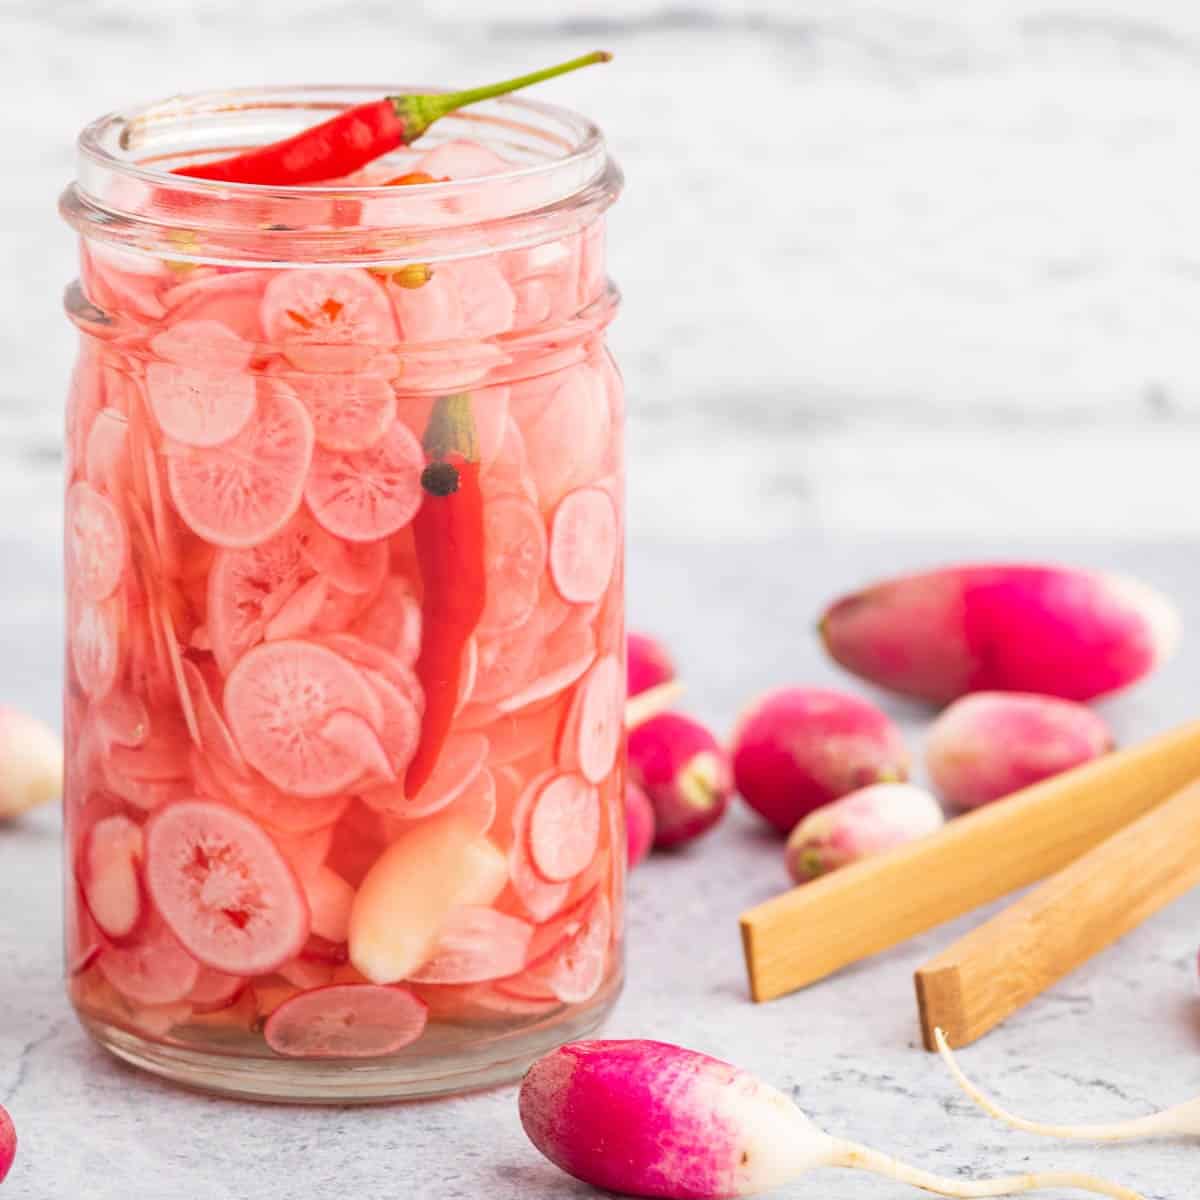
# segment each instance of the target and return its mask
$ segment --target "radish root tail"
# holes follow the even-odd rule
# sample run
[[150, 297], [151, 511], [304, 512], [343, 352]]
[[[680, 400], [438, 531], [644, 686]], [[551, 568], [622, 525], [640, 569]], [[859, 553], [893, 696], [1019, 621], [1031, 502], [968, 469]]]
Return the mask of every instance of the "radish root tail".
[[1064, 1140], [1127, 1141], [1162, 1135], [1200, 1132], [1200, 1113], [1196, 1102], [1119, 1123], [1087, 1125], [1059, 1125], [1039, 1122], [1020, 1117], [1002, 1108], [967, 1077], [957, 1062], [941, 1029], [936, 1028], [933, 1033], [939, 1053], [961, 1090], [981, 1109], [1012, 1128], [1042, 1136]]

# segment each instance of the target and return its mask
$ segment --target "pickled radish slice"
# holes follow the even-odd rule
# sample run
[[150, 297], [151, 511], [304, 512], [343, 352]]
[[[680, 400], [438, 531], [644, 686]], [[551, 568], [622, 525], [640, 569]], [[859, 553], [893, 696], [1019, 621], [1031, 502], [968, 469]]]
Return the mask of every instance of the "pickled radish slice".
[[538, 510], [530, 503], [515, 497], [504, 497], [484, 506], [484, 547], [487, 595], [484, 611], [479, 623], [479, 632], [497, 634], [516, 629], [529, 619], [537, 606], [540, 581], [547, 562], [547, 540], [545, 528]]
[[598, 791], [578, 776], [564, 775], [551, 780], [538, 794], [530, 812], [528, 832], [530, 853], [535, 867], [550, 882], [568, 881], [584, 870], [591, 861], [599, 845], [601, 818], [601, 807]]
[[319, 523], [331, 533], [352, 542], [371, 542], [391, 535], [409, 523], [418, 511], [423, 495], [420, 480], [426, 462], [421, 446], [407, 426], [397, 421], [374, 447], [352, 453], [338, 453], [323, 449], [316, 450], [304, 494], [309, 507]]
[[355, 889], [333, 870], [324, 865], [303, 884], [310, 911], [312, 933], [332, 943], [344, 943], [348, 936], [350, 915], [355, 893]]
[[[150, 348], [160, 358], [181, 366], [228, 373], [242, 372], [247, 368], [254, 354], [254, 346], [217, 319], [179, 320], [150, 339]], [[151, 401], [153, 405], [153, 385], [150, 384]], [[147, 371], [148, 377], [155, 363]]]
[[142, 829], [127, 817], [115, 815], [96, 821], [85, 837], [79, 866], [80, 882], [87, 907], [101, 931], [114, 940], [126, 939], [137, 927], [142, 911], [142, 899], [139, 872], [143, 851]]
[[477, 732], [451, 736], [443, 747], [433, 771], [416, 797], [407, 796], [402, 785], [364, 793], [363, 799], [369, 804], [395, 816], [411, 819], [432, 815], [450, 806], [473, 782], [484, 768], [489, 749], [487, 738]]
[[539, 656], [543, 648], [540, 625], [533, 619], [510, 633], [497, 636], [477, 638], [477, 654], [476, 675], [471, 694], [472, 708], [497, 702], [521, 690], [530, 680], [536, 669]]
[[337, 633], [324, 636], [321, 643], [364, 670], [367, 681], [371, 683], [373, 674], [381, 675], [397, 690], [408, 699], [419, 712], [423, 712], [425, 704], [422, 688], [413, 670], [394, 655], [355, 636], [348, 634]]
[[161, 919], [153, 919], [135, 941], [127, 946], [107, 946], [97, 957], [96, 964], [103, 977], [127, 999], [142, 1005], [170, 1004], [187, 997], [199, 978], [200, 965], [185, 949]]
[[465, 821], [480, 838], [487, 835], [495, 825], [497, 814], [497, 798], [496, 785], [492, 773], [485, 769], [479, 773], [469, 786], [453, 801], [453, 810], [456, 817]]
[[227, 806], [196, 800], [174, 804], [157, 812], [147, 824], [145, 834], [145, 882], [156, 907], [179, 941], [198, 961], [217, 970], [240, 975], [268, 973], [300, 952], [309, 934], [309, 913], [304, 896], [294, 873], [269, 837], [250, 818]]
[[362, 773], [371, 779], [379, 779], [390, 782], [394, 780], [395, 774], [378, 734], [368, 721], [357, 713], [341, 710], [332, 714], [321, 727], [320, 734], [325, 741], [339, 747], [349, 756], [362, 764]]
[[443, 926], [431, 958], [409, 977], [412, 982], [435, 984], [457, 984], [482, 982], [514, 975], [522, 969], [534, 929], [529, 923], [487, 907], [465, 906], [453, 911]]
[[334, 967], [330, 964], [301, 957], [293, 960], [279, 968], [277, 973], [304, 992], [331, 985], [334, 981]]
[[570, 894], [570, 884], [563, 882], [549, 882], [539, 873], [531, 860], [529, 846], [529, 829], [532, 810], [540, 793], [555, 777], [554, 772], [545, 772], [535, 778], [528, 784], [518, 800], [513, 815], [513, 838], [508, 856], [509, 872], [513, 890], [523, 906], [538, 923], [545, 922], [561, 909]]
[[612, 577], [618, 543], [616, 510], [610, 497], [599, 488], [581, 488], [566, 495], [556, 509], [552, 520], [549, 550], [549, 565], [552, 579], [561, 596], [571, 604], [594, 603], [603, 596]]
[[314, 522], [307, 522], [299, 532], [301, 551], [306, 562], [312, 569], [323, 574], [341, 591], [355, 595], [368, 596], [373, 600], [383, 585], [389, 566], [389, 547], [386, 541], [362, 543], [347, 543], [327, 532]]
[[325, 576], [315, 575], [297, 589], [283, 604], [278, 611], [264, 626], [263, 639], [269, 641], [296, 638], [310, 632], [318, 622], [330, 594], [331, 584]]
[[211, 756], [219, 757], [231, 769], [239, 773], [246, 772], [246, 763], [219, 709], [209, 680], [194, 662], [184, 660], [182, 668], [199, 731], [201, 747]]
[[151, 362], [146, 369], [146, 384], [151, 410], [164, 434], [185, 445], [197, 447], [215, 447], [229, 441], [245, 429], [256, 411], [256, 383], [252, 375], [165, 362]]
[[207, 591], [207, 618], [213, 653], [221, 670], [227, 675], [244, 653], [263, 640], [267, 625], [302, 584], [306, 571], [302, 550], [302, 534], [296, 527], [291, 527], [276, 537], [248, 550], [218, 550], [209, 572]]
[[590, 783], [599, 784], [605, 780], [614, 767], [623, 731], [623, 709], [625, 685], [619, 661], [615, 655], [609, 655], [597, 662], [579, 686], [565, 728], [561, 753], [564, 766], [577, 769]]
[[81, 481], [71, 485], [66, 498], [66, 570], [69, 584], [79, 588], [87, 599], [98, 603], [110, 597], [121, 581], [129, 554], [128, 534], [123, 519], [111, 502], [90, 484]]
[[596, 642], [590, 627], [585, 626], [553, 635], [544, 650], [544, 670], [528, 684], [500, 700], [496, 706], [500, 713], [508, 713], [516, 711], [556, 695], [572, 685], [591, 667], [596, 657]]
[[427, 1006], [406, 988], [365, 984], [334, 984], [299, 993], [276, 1008], [264, 1026], [264, 1037], [269, 1047], [280, 1056], [299, 1058], [370, 1058], [396, 1053], [422, 1036], [427, 1020]]
[[269, 281], [262, 298], [261, 319], [267, 339], [278, 346], [290, 361], [302, 370], [321, 372], [351, 372], [364, 369], [378, 352], [392, 346], [396, 340], [396, 328], [390, 304], [382, 287], [365, 271], [349, 269], [306, 269], [281, 272]]
[[184, 778], [188, 771], [189, 735], [185, 726], [171, 712], [162, 716], [151, 731], [150, 736], [138, 746], [112, 745], [107, 752], [107, 765], [117, 774], [132, 779], [150, 782], [162, 782]]
[[261, 297], [270, 273], [259, 270], [239, 270], [198, 279], [191, 279], [166, 291], [162, 298], [172, 327], [186, 324], [197, 325], [211, 321], [224, 326], [244, 343], [252, 345], [264, 341], [260, 317]]
[[247, 981], [241, 977], [214, 970], [208, 967], [201, 967], [195, 984], [186, 998], [197, 1012], [207, 1013], [221, 1010], [232, 1004], [245, 989]]
[[418, 744], [421, 724], [421, 713], [410, 697], [399, 689], [390, 679], [376, 671], [365, 668], [362, 674], [382, 704], [383, 722], [379, 736], [393, 775], [401, 773], [411, 760]]
[[102, 700], [111, 692], [120, 671], [122, 655], [122, 640], [119, 597], [111, 597], [97, 605], [82, 599], [68, 606], [70, 633], [69, 642], [72, 663], [77, 681], [84, 692], [94, 701]]
[[473, 636], [467, 640], [462, 652], [461, 666], [457, 700], [453, 715], [458, 716], [470, 701], [478, 676], [479, 663], [478, 640]]
[[135, 694], [122, 690], [112, 692], [94, 708], [94, 715], [105, 746], [110, 746], [114, 743], [131, 748], [143, 746], [150, 735], [150, 717], [145, 703]]
[[511, 170], [512, 165], [487, 147], [469, 139], [454, 139], [442, 143], [416, 160], [411, 171], [427, 174], [436, 180], [446, 178], [457, 180], [478, 178]]
[[299, 509], [313, 452], [313, 428], [306, 409], [289, 389], [275, 381], [262, 379], [257, 382], [257, 414], [244, 431], [223, 445], [207, 448], [173, 444], [168, 448], [167, 475], [171, 495], [180, 516], [198, 536], [221, 547], [242, 548], [258, 545], [279, 532]]
[[113, 496], [120, 495], [127, 486], [129, 426], [127, 418], [114, 408], [104, 408], [96, 416], [87, 437], [84, 462], [84, 473], [88, 484]]
[[395, 393], [389, 380], [382, 375], [328, 374], [294, 374], [285, 376], [312, 416], [317, 444], [331, 451], [352, 452], [367, 449], [378, 442], [392, 424], [396, 411]]
[[550, 963], [529, 972], [531, 978], [548, 989], [557, 999], [568, 1004], [583, 1004], [594, 996], [603, 982], [612, 930], [612, 911], [608, 897], [602, 894], [597, 899], [583, 927], [571, 937]]
[[352, 625], [351, 632], [367, 642], [378, 646], [398, 656], [405, 665], [411, 667], [419, 655], [422, 633], [422, 618], [420, 601], [411, 581], [401, 576], [391, 576], [384, 583], [378, 595], [369, 608]]
[[452, 910], [462, 904], [489, 904], [503, 887], [506, 876], [504, 858], [492, 843], [475, 835], [469, 823], [452, 812], [418, 824], [397, 838], [373, 864], [357, 890], [351, 914], [349, 933], [350, 962], [374, 983], [399, 983], [430, 957], [441, 929]]
[[327, 724], [334, 715], [342, 711], [364, 717], [373, 728], [382, 724], [382, 706], [354, 665], [327, 648], [305, 641], [279, 641], [261, 645], [246, 653], [225, 681], [224, 708], [232, 731], [245, 759], [277, 787], [300, 797], [332, 796], [349, 788], [372, 766], [359, 752], [370, 753], [370, 747], [343, 745], [340, 723], [335, 725], [332, 736], [327, 736]]
[[272, 839], [307, 891], [307, 885], [320, 871], [329, 853], [333, 838], [333, 827], [324, 827], [296, 834], [288, 834], [275, 830], [270, 830]]

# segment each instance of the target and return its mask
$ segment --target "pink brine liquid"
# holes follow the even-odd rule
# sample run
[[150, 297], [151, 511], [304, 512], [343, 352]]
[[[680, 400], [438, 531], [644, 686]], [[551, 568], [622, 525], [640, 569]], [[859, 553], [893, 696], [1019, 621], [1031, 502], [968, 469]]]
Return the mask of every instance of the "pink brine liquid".
[[[621, 823], [624, 682], [621, 385], [602, 340], [611, 309], [599, 222], [546, 244], [394, 269], [328, 264], [282, 267], [173, 261], [84, 238], [81, 282], [67, 304], [84, 338], [69, 397], [66, 513], [68, 950], [71, 997], [90, 1028], [202, 1052], [283, 1060], [441, 1054], [545, 1023], [594, 1002], [618, 975], [624, 836]], [[482, 505], [483, 614], [466, 638], [457, 677], [424, 689], [416, 668], [426, 639], [445, 635], [414, 533], [431, 498], [424, 485], [429, 424], [443, 396], [467, 397]], [[485, 147], [454, 141], [404, 162], [439, 179], [506, 168]], [[454, 711], [428, 780], [414, 792], [405, 775], [432, 709]]]

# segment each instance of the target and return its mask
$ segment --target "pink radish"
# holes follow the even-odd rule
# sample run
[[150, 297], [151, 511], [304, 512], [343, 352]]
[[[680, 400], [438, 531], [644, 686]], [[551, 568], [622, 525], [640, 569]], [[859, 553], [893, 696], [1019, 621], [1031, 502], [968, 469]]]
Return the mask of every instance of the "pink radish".
[[487, 907], [464, 906], [451, 913], [442, 928], [431, 957], [409, 977], [412, 982], [432, 984], [462, 984], [483, 982], [515, 975], [523, 968], [534, 929], [529, 923]]
[[618, 527], [616, 510], [610, 497], [599, 488], [587, 487], [570, 492], [559, 503], [552, 519], [549, 549], [549, 567], [554, 584], [563, 598], [573, 604], [591, 603], [600, 599], [606, 591], [614, 569], [618, 542]]
[[528, 620], [537, 606], [540, 584], [547, 560], [547, 535], [540, 515], [534, 506], [516, 497], [502, 497], [484, 506], [484, 552], [487, 589], [486, 604], [479, 623], [479, 631], [484, 634], [501, 634], [518, 628]]
[[279, 789], [306, 798], [336, 795], [361, 779], [370, 764], [365, 751], [372, 748], [364, 740], [339, 738], [329, 724], [341, 712], [367, 719], [372, 727], [382, 725], [382, 706], [357, 669], [338, 654], [313, 642], [282, 641], [263, 644], [245, 655], [226, 679], [224, 705], [229, 724], [245, 759]]
[[630, 732], [628, 746], [630, 776], [645, 792], [654, 807], [655, 817], [655, 847], [667, 848], [683, 844], [710, 830], [725, 815], [732, 792], [732, 780], [728, 757], [710, 731], [694, 719], [678, 714], [666, 713], [649, 720]]
[[66, 498], [65, 568], [69, 585], [80, 589], [88, 600], [98, 603], [112, 595], [122, 579], [129, 553], [128, 536], [123, 519], [111, 502], [91, 485], [82, 481], [71, 485]]
[[599, 845], [601, 818], [601, 807], [598, 790], [578, 776], [562, 775], [553, 779], [540, 790], [530, 811], [528, 832], [530, 856], [539, 873], [550, 882], [567, 881], [582, 872], [591, 861]]
[[10, 1116], [4, 1107], [0, 1105], [0, 1184], [4, 1181], [12, 1166], [17, 1151], [17, 1137], [14, 1125]]
[[251, 423], [231, 441], [210, 448], [190, 447], [176, 442], [166, 448], [168, 486], [178, 514], [197, 536], [218, 546], [234, 548], [254, 547], [277, 534], [299, 510], [313, 452], [313, 427], [306, 409], [286, 386], [271, 380], [258, 380], [258, 411]]
[[154, 904], [183, 946], [204, 965], [234, 975], [268, 973], [300, 952], [309, 934], [309, 910], [296, 876], [268, 836], [248, 817], [232, 808], [202, 801], [184, 801], [156, 812], [145, 828], [145, 881]]
[[563, 1171], [599, 1189], [626, 1195], [686, 1200], [720, 1200], [772, 1191], [819, 1167], [857, 1168], [949, 1197], [986, 1197], [1057, 1187], [1073, 1187], [1122, 1200], [1141, 1200], [1134, 1192], [1088, 1175], [1066, 1172], [1043, 1173], [980, 1181], [938, 1177], [860, 1145], [836, 1139], [820, 1131], [783, 1093], [728, 1063], [676, 1046], [648, 1040], [571, 1042], [544, 1056], [531, 1067], [520, 1088], [519, 1109], [523, 1128], [536, 1148]]
[[975, 692], [956, 701], [939, 716], [928, 733], [926, 760], [934, 785], [947, 802], [959, 809], [973, 809], [1106, 753], [1113, 747], [1113, 738], [1103, 718], [1078, 703], [1046, 696], [1013, 692]]
[[1117, 1123], [1060, 1125], [1028, 1120], [1003, 1109], [966, 1076], [956, 1061], [942, 1030], [935, 1029], [935, 1041], [945, 1063], [961, 1088], [981, 1109], [1002, 1122], [1018, 1130], [1061, 1140], [1085, 1140], [1103, 1142], [1124, 1142], [1159, 1137], [1200, 1136], [1200, 1097], [1155, 1113]]
[[152, 362], [146, 368], [146, 384], [150, 407], [163, 433], [176, 442], [195, 447], [214, 447], [229, 441], [243, 431], [254, 416], [257, 406], [255, 378], [251, 375], [195, 366], [180, 366], [167, 362]]
[[63, 793], [63, 744], [57, 733], [37, 718], [13, 708], [0, 705], [0, 822], [49, 801]]
[[643, 790], [637, 783], [630, 779], [626, 781], [625, 798], [625, 820], [627, 839], [627, 860], [629, 868], [638, 865], [649, 853], [655, 838], [655, 814], [653, 806]]
[[90, 828], [84, 840], [78, 868], [83, 895], [89, 911], [102, 932], [113, 940], [120, 941], [130, 936], [138, 925], [143, 909], [140, 871], [144, 850], [143, 829], [127, 817], [118, 814], [101, 819]]
[[269, 1047], [280, 1056], [299, 1058], [369, 1058], [395, 1053], [420, 1038], [427, 1020], [427, 1007], [408, 989], [367, 984], [336, 984], [300, 993], [276, 1007], [264, 1026], [264, 1037]]
[[396, 410], [395, 393], [389, 380], [382, 375], [360, 374], [296, 374], [283, 376], [311, 413], [317, 444], [333, 452], [355, 452], [364, 450], [378, 443], [392, 424]]
[[426, 458], [417, 439], [403, 423], [395, 420], [380, 440], [368, 448], [353, 452], [337, 452], [318, 447], [303, 494], [319, 525], [333, 535], [352, 542], [373, 542], [394, 534], [413, 519], [424, 497], [420, 481]]
[[577, 770], [591, 783], [600, 784], [607, 778], [615, 765], [623, 734], [623, 707], [624, 691], [619, 662], [615, 656], [609, 655], [597, 661], [578, 686], [562, 732], [559, 758], [564, 767]]
[[628, 695], [632, 697], [659, 685], [674, 680], [677, 676], [675, 665], [668, 652], [663, 645], [647, 635], [630, 632], [627, 636], [627, 661]]
[[843, 693], [823, 689], [787, 688], [766, 694], [743, 713], [734, 732], [731, 753], [736, 786], [746, 802], [785, 835], [807, 814], [841, 796], [874, 783], [906, 780], [910, 761], [899, 730], [885, 714], [866, 701]]
[[1159, 665], [1175, 648], [1181, 623], [1175, 607], [1145, 584], [1124, 577], [1059, 567], [1014, 565], [973, 565], [942, 569], [881, 582], [835, 602], [822, 617], [821, 631], [827, 650], [843, 667], [883, 687], [937, 704], [980, 690], [1025, 691], [1085, 701], [1129, 686]]
[[132, 1002], [143, 1005], [173, 1004], [188, 995], [199, 979], [200, 965], [183, 947], [171, 931], [161, 919], [152, 918], [134, 941], [126, 946], [108, 945], [96, 957], [96, 965], [105, 980]]
[[796, 883], [802, 883], [859, 860], [891, 849], [935, 832], [944, 824], [943, 814], [935, 799], [924, 790], [908, 783], [880, 783], [851, 793], [809, 814], [793, 830], [786, 845], [786, 861], [790, 875]]

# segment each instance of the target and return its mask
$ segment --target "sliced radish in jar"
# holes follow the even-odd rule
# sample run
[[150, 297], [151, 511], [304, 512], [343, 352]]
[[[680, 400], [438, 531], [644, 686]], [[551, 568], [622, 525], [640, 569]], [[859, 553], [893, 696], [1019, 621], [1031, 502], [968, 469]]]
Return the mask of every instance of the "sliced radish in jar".
[[605, 780], [614, 767], [623, 732], [623, 709], [625, 684], [617, 657], [612, 654], [598, 661], [579, 686], [566, 722], [560, 754], [564, 766], [578, 769], [589, 782], [599, 784]]
[[552, 520], [549, 553], [550, 572], [556, 587], [564, 599], [573, 604], [593, 603], [603, 596], [612, 577], [618, 543], [616, 510], [610, 497], [599, 488], [581, 488], [566, 495], [556, 509]]
[[479, 623], [480, 633], [498, 634], [516, 629], [529, 619], [537, 606], [540, 581], [547, 562], [547, 541], [545, 528], [538, 510], [531, 504], [514, 497], [504, 497], [484, 507], [484, 547], [487, 595], [484, 611]]
[[563, 882], [549, 882], [539, 873], [531, 860], [529, 846], [529, 826], [533, 807], [542, 789], [555, 778], [554, 772], [545, 772], [532, 780], [521, 794], [513, 814], [513, 838], [508, 857], [509, 872], [513, 890], [523, 906], [534, 920], [540, 923], [547, 921], [561, 909], [570, 894], [570, 884]]
[[301, 370], [319, 372], [354, 372], [367, 368], [372, 358], [392, 347], [396, 341], [396, 328], [390, 304], [382, 287], [367, 272], [350, 269], [306, 269], [281, 272], [270, 281], [262, 297], [261, 320], [268, 341], [278, 345], [287, 358]]
[[255, 379], [252, 375], [165, 362], [152, 362], [146, 368], [146, 383], [150, 406], [156, 420], [165, 435], [185, 445], [195, 447], [215, 447], [228, 442], [244, 430], [255, 414], [257, 404]]
[[512, 633], [497, 636], [477, 638], [477, 661], [476, 676], [472, 690], [472, 708], [497, 702], [520, 691], [528, 684], [537, 668], [539, 656], [543, 648], [540, 623], [532, 619]]
[[546, 645], [542, 672], [528, 684], [499, 701], [496, 706], [500, 713], [514, 712], [559, 694], [582, 677], [595, 660], [596, 654], [595, 638], [589, 626], [576, 629], [569, 629], [553, 635]]
[[591, 999], [601, 987], [608, 960], [612, 929], [611, 906], [607, 896], [598, 897], [583, 927], [567, 941], [551, 961], [530, 971], [525, 978], [535, 985], [542, 985], [559, 1000], [568, 1004], [581, 1004]]
[[69, 605], [70, 651], [76, 678], [83, 691], [94, 701], [103, 700], [111, 691], [120, 672], [122, 657], [121, 601], [118, 595], [96, 604], [81, 599]]
[[247, 982], [245, 978], [220, 972], [207, 967], [201, 967], [196, 983], [188, 994], [187, 999], [197, 1012], [206, 1013], [218, 1011], [232, 1005], [245, 988]]
[[304, 887], [310, 910], [312, 933], [330, 943], [343, 943], [347, 940], [350, 916], [355, 890], [349, 883], [329, 867], [323, 866], [305, 882]]
[[229, 807], [198, 800], [174, 804], [154, 814], [146, 828], [145, 881], [156, 908], [183, 945], [200, 963], [238, 976], [268, 973], [300, 952], [309, 934], [309, 915], [306, 901], [295, 875], [269, 837], [250, 818]]
[[409, 696], [401, 692], [390, 679], [379, 673], [364, 667], [362, 674], [380, 701], [383, 709], [383, 724], [379, 735], [393, 775], [401, 773], [412, 758], [418, 744], [421, 724], [421, 713]]
[[482, 735], [473, 733], [451, 736], [444, 745], [434, 770], [416, 797], [408, 797], [402, 785], [364, 793], [363, 798], [370, 805], [395, 816], [410, 819], [429, 816], [449, 807], [472, 783], [484, 768], [488, 753], [488, 740]]
[[549, 882], [563, 882], [579, 874], [591, 861], [599, 845], [601, 808], [598, 790], [577, 776], [565, 775], [551, 780], [538, 794], [529, 816], [529, 849], [535, 867]]
[[97, 821], [86, 834], [79, 866], [81, 885], [88, 908], [100, 929], [111, 939], [120, 940], [127, 938], [138, 925], [143, 908], [139, 872], [143, 851], [142, 828], [125, 816], [115, 815]]
[[220, 547], [243, 548], [258, 545], [277, 534], [297, 512], [301, 502], [314, 444], [312, 424], [305, 408], [290, 390], [275, 381], [263, 379], [257, 381], [258, 413], [242, 433], [223, 445], [207, 448], [173, 445], [169, 448], [167, 475], [172, 498], [181, 517], [198, 536]]
[[383, 585], [389, 566], [389, 550], [387, 542], [347, 543], [331, 535], [314, 522], [306, 522], [300, 533], [301, 550], [305, 560], [312, 569], [326, 576], [340, 590], [349, 594], [375, 597]]
[[261, 299], [266, 283], [272, 276], [265, 270], [240, 270], [188, 281], [169, 289], [162, 298], [169, 315], [168, 320], [175, 326], [187, 324], [198, 325], [212, 321], [230, 330], [241, 342], [252, 345], [264, 341], [260, 317]]
[[364, 450], [376, 444], [391, 426], [396, 412], [396, 396], [389, 380], [381, 375], [343, 374], [293, 374], [285, 376], [312, 416], [317, 444], [334, 452], [354, 452]]
[[322, 638], [322, 643], [359, 667], [381, 675], [408, 699], [419, 712], [424, 712], [425, 700], [421, 686], [414, 672], [395, 655], [349, 634], [335, 633]]
[[114, 496], [122, 494], [127, 487], [129, 426], [126, 418], [117, 409], [105, 408], [97, 414], [86, 440], [84, 472], [89, 484]]
[[225, 324], [216, 320], [203, 319], [178, 321], [150, 339], [150, 348], [160, 358], [170, 363], [192, 368], [230, 373], [242, 372], [247, 368], [254, 354], [254, 346], [236, 333]]
[[372, 1058], [395, 1053], [420, 1038], [427, 1021], [427, 1006], [406, 988], [369, 984], [336, 984], [299, 993], [276, 1008], [264, 1026], [264, 1036], [271, 1049], [281, 1056], [297, 1058]]
[[286, 834], [277, 830], [269, 830], [272, 839], [292, 868], [304, 888], [319, 873], [331, 848], [333, 836], [332, 827], [326, 827], [297, 834]]
[[382, 707], [357, 668], [333, 651], [308, 641], [280, 641], [260, 645], [245, 655], [226, 679], [224, 706], [229, 724], [245, 759], [277, 787], [296, 796], [313, 798], [338, 794], [362, 778], [374, 763], [363, 755], [373, 748], [344, 741], [344, 722], [338, 722], [330, 733], [326, 727], [335, 714], [344, 712], [362, 717], [374, 730], [382, 724]]
[[409, 977], [412, 982], [436, 984], [459, 984], [481, 982], [513, 975], [522, 969], [534, 929], [529, 923], [487, 907], [465, 906], [451, 913], [440, 933], [432, 957]]
[[420, 651], [422, 632], [421, 604], [413, 584], [406, 577], [392, 576], [385, 581], [379, 594], [371, 605], [351, 627], [351, 632], [360, 638], [398, 656], [405, 665], [411, 667], [416, 661]]
[[321, 727], [320, 733], [323, 740], [342, 749], [347, 756], [360, 762], [365, 781], [394, 782], [395, 774], [379, 736], [367, 720], [353, 711], [339, 710], [331, 715]]
[[174, 1003], [186, 997], [197, 982], [200, 966], [161, 920], [154, 919], [131, 946], [107, 946], [95, 961], [103, 977], [126, 998], [138, 1004], [151, 1005]]
[[268, 641], [297, 638], [311, 631], [317, 625], [329, 597], [332, 585], [325, 576], [315, 575], [293, 592], [278, 611], [266, 624], [263, 631], [263, 638]]
[[143, 746], [150, 735], [150, 717], [144, 702], [133, 693], [122, 690], [111, 692], [93, 711], [104, 746], [110, 746], [114, 743], [131, 748]]
[[340, 453], [317, 449], [304, 493], [310, 509], [320, 524], [331, 533], [352, 542], [372, 542], [389, 536], [408, 524], [416, 514], [422, 499], [421, 475], [425, 465], [424, 453], [415, 435], [398, 420], [374, 447], [353, 453]]
[[217, 705], [212, 688], [220, 682], [215, 679], [210, 681], [196, 664], [189, 660], [183, 662], [182, 668], [196, 718], [202, 747], [209, 755], [218, 757], [231, 769], [239, 773], [246, 773], [246, 763]]
[[66, 501], [66, 569], [69, 586], [78, 587], [88, 600], [98, 603], [110, 597], [121, 582], [129, 555], [128, 536], [123, 518], [108, 499], [88, 483], [78, 481], [68, 489]]

